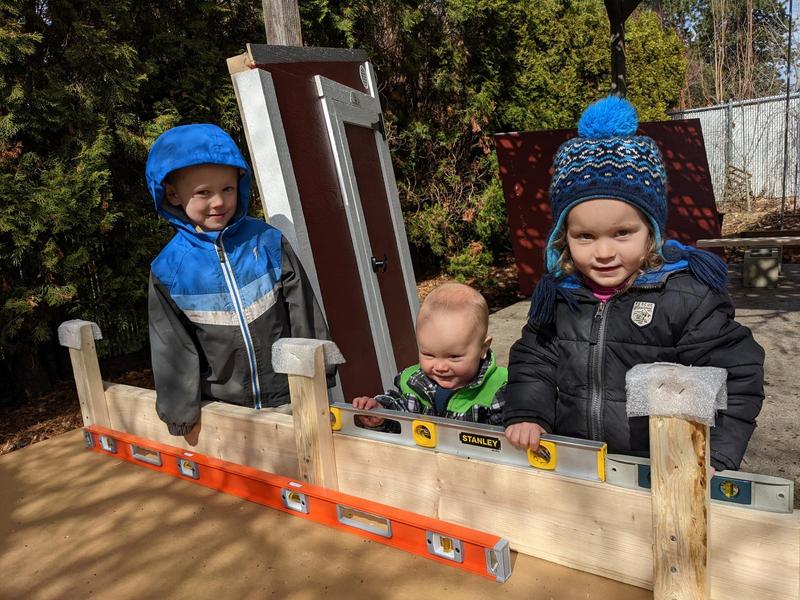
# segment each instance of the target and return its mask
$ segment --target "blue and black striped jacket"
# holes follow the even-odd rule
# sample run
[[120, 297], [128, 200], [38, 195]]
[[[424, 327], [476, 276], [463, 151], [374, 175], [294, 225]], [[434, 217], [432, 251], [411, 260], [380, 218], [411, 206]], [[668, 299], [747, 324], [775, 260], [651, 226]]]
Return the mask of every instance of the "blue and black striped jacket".
[[[174, 436], [188, 434], [200, 416], [201, 397], [258, 408], [277, 406], [289, 402], [287, 376], [274, 373], [271, 363], [272, 344], [281, 337], [329, 339], [328, 329], [301, 264], [281, 232], [262, 221], [247, 216], [251, 171], [234, 142], [224, 131], [213, 125], [186, 125], [169, 130], [153, 144], [147, 161], [146, 179], [157, 210], [176, 230], [176, 234], [151, 264], [149, 291], [149, 323], [152, 363], [157, 395], [157, 412]], [[164, 178], [172, 171], [197, 164], [216, 164], [237, 167], [241, 173], [238, 187], [239, 201], [236, 213], [225, 229], [219, 232], [198, 232], [181, 208], [164, 201]]]

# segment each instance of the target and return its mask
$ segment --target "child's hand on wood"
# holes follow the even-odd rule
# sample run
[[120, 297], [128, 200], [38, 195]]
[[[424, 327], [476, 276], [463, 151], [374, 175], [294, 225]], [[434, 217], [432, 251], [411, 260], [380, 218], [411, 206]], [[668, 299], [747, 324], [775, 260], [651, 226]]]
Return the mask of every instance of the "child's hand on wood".
[[505, 433], [506, 437], [511, 444], [524, 450], [529, 448], [533, 451], [537, 451], [539, 446], [539, 440], [542, 434], [546, 433], [546, 430], [536, 423], [525, 422], [521, 422], [510, 425], [506, 428]]
[[201, 429], [201, 425], [199, 419], [190, 432], [183, 436], [187, 444], [193, 447], [197, 445], [199, 438], [199, 434]]
[[[358, 397], [352, 400], [353, 407], [357, 409], [367, 410], [371, 410], [376, 408], [380, 408], [380, 404], [372, 397]], [[382, 417], [376, 417], [358, 416], [357, 419], [363, 426], [370, 427], [378, 427], [383, 424], [384, 420]]]

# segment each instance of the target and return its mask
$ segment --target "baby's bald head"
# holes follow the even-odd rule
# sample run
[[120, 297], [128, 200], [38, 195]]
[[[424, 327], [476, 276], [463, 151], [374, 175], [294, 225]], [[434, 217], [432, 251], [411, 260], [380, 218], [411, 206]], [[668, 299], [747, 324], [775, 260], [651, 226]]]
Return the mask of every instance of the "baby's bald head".
[[442, 314], [462, 313], [465, 319], [472, 321], [471, 325], [476, 337], [480, 337], [481, 341], [487, 337], [488, 329], [488, 306], [486, 300], [478, 291], [464, 284], [453, 282], [448, 282], [434, 289], [425, 299], [420, 308], [417, 319], [417, 332], [428, 321]]

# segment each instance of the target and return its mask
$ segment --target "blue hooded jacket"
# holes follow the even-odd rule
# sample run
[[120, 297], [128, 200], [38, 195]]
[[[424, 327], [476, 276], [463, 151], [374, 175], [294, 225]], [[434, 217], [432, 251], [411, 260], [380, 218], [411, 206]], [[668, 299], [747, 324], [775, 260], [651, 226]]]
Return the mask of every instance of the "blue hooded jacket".
[[[157, 397], [157, 412], [174, 436], [188, 434], [200, 416], [201, 397], [260, 408], [289, 402], [287, 377], [273, 372], [271, 364], [271, 346], [279, 337], [329, 338], [327, 327], [302, 266], [280, 231], [260, 220], [247, 216], [252, 172], [231, 137], [216, 125], [198, 124], [172, 128], [160, 136], [151, 147], [146, 166], [147, 183], [158, 213], [169, 221], [177, 233], [151, 264], [149, 307], [151, 354]], [[222, 231], [199, 231], [181, 207], [165, 202], [165, 178], [173, 171], [203, 163], [239, 168], [238, 203], [235, 214]]]

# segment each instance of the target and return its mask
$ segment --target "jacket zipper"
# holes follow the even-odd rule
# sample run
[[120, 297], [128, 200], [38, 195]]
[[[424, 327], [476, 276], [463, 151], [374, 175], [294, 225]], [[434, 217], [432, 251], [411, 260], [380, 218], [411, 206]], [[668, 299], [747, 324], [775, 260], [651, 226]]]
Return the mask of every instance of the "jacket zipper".
[[602, 414], [604, 401], [603, 387], [604, 383], [603, 371], [605, 335], [608, 307], [613, 298], [604, 303], [600, 302], [594, 314], [590, 336], [590, 343], [591, 347], [589, 363], [590, 373], [590, 400], [589, 423], [589, 437], [593, 440], [602, 440], [603, 434]]
[[251, 389], [254, 399], [254, 405], [256, 409], [261, 409], [260, 392], [260, 384], [258, 376], [256, 357], [252, 340], [250, 335], [245, 316], [242, 302], [232, 269], [222, 242], [222, 235], [221, 233], [215, 245], [223, 273], [234, 307], [236, 311], [246, 350], [251, 371]]

